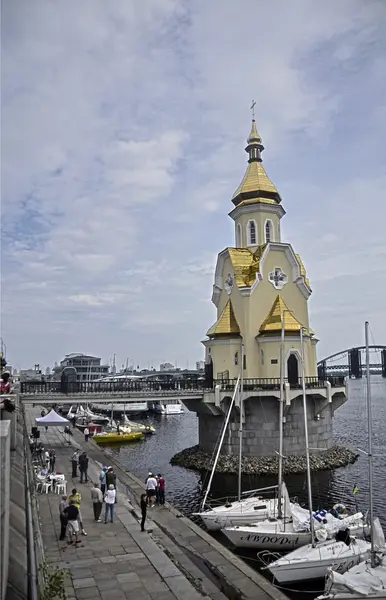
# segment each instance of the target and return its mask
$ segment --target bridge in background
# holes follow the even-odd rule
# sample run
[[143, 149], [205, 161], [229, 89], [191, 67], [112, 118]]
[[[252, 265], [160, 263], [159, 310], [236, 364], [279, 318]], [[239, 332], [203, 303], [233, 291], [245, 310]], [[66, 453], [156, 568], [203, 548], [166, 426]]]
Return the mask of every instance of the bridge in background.
[[[347, 376], [351, 378], [361, 378], [365, 373], [366, 368], [365, 363], [365, 346], [361, 346], [338, 352], [318, 362], [318, 376], [323, 379], [330, 375], [343, 376]], [[386, 346], [378, 345], [369, 346], [370, 352], [370, 372], [373, 374], [379, 374], [386, 379]]]

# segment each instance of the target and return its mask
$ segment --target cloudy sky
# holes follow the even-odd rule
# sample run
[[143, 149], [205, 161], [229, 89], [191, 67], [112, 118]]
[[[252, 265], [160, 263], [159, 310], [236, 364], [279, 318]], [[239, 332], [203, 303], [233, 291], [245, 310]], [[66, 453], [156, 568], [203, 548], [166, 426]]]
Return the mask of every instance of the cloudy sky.
[[230, 199], [246, 168], [245, 139], [249, 131], [251, 98], [257, 101], [257, 123], [265, 145], [264, 165], [282, 196], [287, 213], [282, 222], [283, 237], [302, 255], [314, 290], [310, 302], [311, 322], [320, 340], [319, 357], [363, 342], [363, 320], [370, 320], [375, 343], [386, 343], [386, 150], [386, 50], [385, 46], [386, 8], [384, 0], [290, 0], [224, 0], [220, 2], [176, 0], [63, 0], [5, 0], [2, 5], [2, 333], [11, 363], [17, 366], [50, 365], [70, 352], [94, 353], [107, 361], [116, 353], [118, 367], [128, 358], [143, 367], [166, 360], [190, 367], [204, 355], [200, 341], [216, 316], [210, 300], [216, 254], [234, 242]]

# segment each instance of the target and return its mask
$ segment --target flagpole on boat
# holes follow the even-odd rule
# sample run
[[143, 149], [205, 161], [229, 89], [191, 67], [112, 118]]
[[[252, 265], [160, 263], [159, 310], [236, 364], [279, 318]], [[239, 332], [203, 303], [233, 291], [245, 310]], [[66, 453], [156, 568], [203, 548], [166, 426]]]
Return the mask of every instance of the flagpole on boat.
[[306, 455], [307, 481], [310, 522], [310, 528], [312, 547], [315, 547], [314, 525], [313, 518], [312, 496], [311, 479], [310, 456], [309, 450], [308, 431], [307, 404], [306, 396], [305, 375], [304, 343], [303, 334], [303, 327], [301, 327], [300, 332], [301, 359], [302, 381], [302, 389], [303, 405], [304, 419], [305, 435]]
[[242, 340], [241, 347], [241, 369], [239, 391], [239, 410], [240, 414], [239, 427], [239, 451], [238, 474], [238, 500], [241, 501], [242, 489], [242, 461], [243, 439], [243, 423], [244, 409], [243, 398], [244, 362], [244, 344]]
[[368, 449], [369, 471], [369, 506], [371, 529], [371, 567], [373, 568], [376, 566], [373, 529], [374, 518], [373, 511], [373, 471], [372, 448], [372, 417], [371, 394], [370, 362], [369, 343], [369, 322], [365, 321], [365, 336], [366, 358], [366, 372], [367, 404], [368, 426]]

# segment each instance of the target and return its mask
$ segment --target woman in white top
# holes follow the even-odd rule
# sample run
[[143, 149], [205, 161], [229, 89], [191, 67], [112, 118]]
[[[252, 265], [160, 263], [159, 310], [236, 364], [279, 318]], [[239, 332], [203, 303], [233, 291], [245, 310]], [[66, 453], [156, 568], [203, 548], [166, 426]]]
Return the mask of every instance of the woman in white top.
[[108, 515], [109, 511], [110, 513], [110, 517], [111, 523], [113, 523], [114, 513], [114, 508], [116, 496], [116, 491], [113, 484], [110, 484], [106, 493], [105, 498], [106, 507], [105, 510], [105, 519], [104, 523], [107, 523]]

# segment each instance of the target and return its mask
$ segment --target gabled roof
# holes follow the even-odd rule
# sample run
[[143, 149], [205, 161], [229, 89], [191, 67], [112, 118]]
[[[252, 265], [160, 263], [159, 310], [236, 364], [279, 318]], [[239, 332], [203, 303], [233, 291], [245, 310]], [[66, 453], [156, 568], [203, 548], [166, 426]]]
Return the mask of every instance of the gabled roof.
[[284, 330], [288, 333], [299, 333], [301, 328], [304, 326], [297, 320], [289, 310], [282, 297], [278, 294], [267, 316], [260, 327], [259, 333], [262, 335], [281, 332], [283, 319], [284, 321]]
[[231, 335], [240, 336], [240, 329], [235, 316], [232, 305], [231, 300], [229, 299], [215, 324], [208, 330], [206, 335], [209, 337], [214, 337], [224, 335]]

